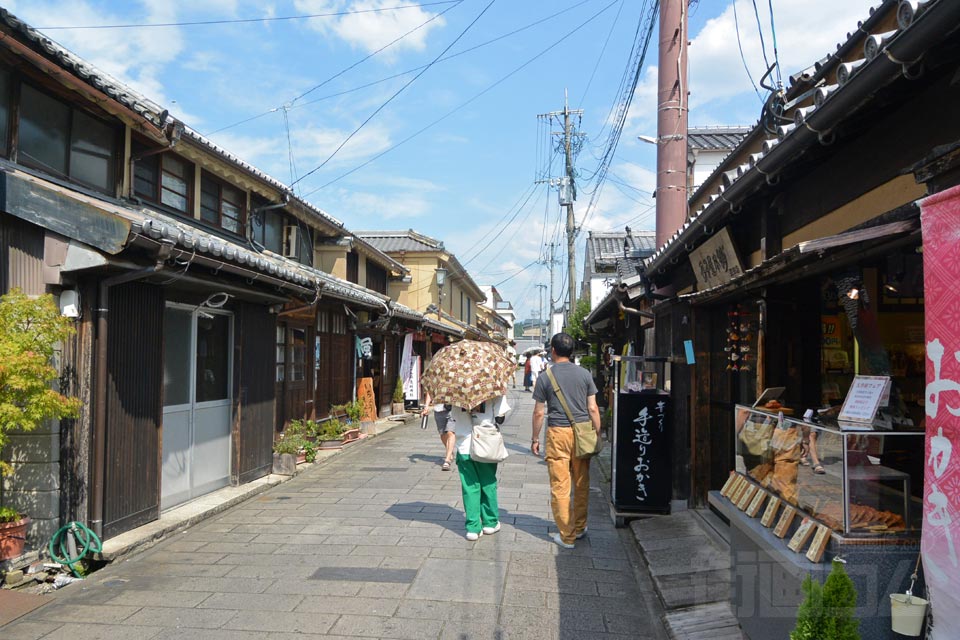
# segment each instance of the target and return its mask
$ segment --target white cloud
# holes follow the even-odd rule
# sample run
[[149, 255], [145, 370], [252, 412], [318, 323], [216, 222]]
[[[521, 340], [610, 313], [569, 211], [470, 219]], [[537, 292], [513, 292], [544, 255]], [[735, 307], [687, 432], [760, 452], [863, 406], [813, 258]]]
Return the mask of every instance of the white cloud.
[[367, 192], [350, 191], [343, 197], [339, 208], [345, 211], [349, 211], [351, 220], [358, 216], [383, 220], [390, 220], [402, 218], [416, 218], [424, 216], [431, 211], [431, 203], [421, 194], [414, 192], [392, 192], [388, 195], [384, 195]]
[[[335, 17], [312, 18], [307, 22], [308, 27], [324, 35], [335, 35], [355, 47], [371, 53], [429, 20], [434, 14], [420, 7], [390, 11], [368, 11], [397, 5], [394, 0], [295, 0], [294, 5], [299, 12], [307, 14], [318, 14], [345, 11], [367, 11]], [[389, 61], [396, 58], [397, 53], [405, 49], [420, 51], [425, 50], [427, 37], [433, 29], [442, 27], [445, 23], [444, 17], [438, 17], [405, 37], [384, 51], [381, 57]]]
[[[803, 2], [780, 2], [775, 4], [776, 36], [784, 83], [788, 82], [788, 76], [810, 66], [817, 60], [835, 51], [836, 44], [846, 40], [846, 33], [856, 27], [858, 21], [868, 17], [870, 8], [877, 0], [807, 0]], [[708, 21], [693, 39], [689, 50], [690, 68], [691, 110], [715, 102], [754, 92], [740, 57], [732, 2], [720, 15]], [[752, 77], [757, 84], [766, 70], [753, 3], [747, 0], [736, 0], [736, 17], [739, 23], [740, 42]], [[760, 20], [763, 29], [768, 61], [773, 62], [772, 38], [769, 13], [764, 3], [758, 3]]]

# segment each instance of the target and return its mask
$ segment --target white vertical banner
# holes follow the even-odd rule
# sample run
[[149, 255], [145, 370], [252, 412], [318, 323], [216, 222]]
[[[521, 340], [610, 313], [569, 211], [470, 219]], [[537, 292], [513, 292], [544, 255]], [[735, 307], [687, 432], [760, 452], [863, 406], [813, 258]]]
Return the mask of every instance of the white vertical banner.
[[411, 362], [411, 374], [409, 378], [403, 378], [404, 388], [404, 396], [406, 400], [418, 400], [420, 396], [420, 382], [421, 360], [420, 355], [413, 355]]
[[413, 334], [409, 332], [404, 335], [404, 339], [401, 358], [400, 373], [400, 377], [403, 384], [405, 399], [414, 399], [419, 396], [410, 396], [411, 381], [415, 376], [414, 358], [413, 349]]

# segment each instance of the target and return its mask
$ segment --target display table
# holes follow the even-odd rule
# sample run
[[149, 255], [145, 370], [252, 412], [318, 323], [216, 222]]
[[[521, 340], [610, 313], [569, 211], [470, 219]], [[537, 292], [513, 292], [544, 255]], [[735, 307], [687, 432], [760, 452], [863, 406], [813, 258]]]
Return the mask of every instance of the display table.
[[[889, 594], [905, 590], [917, 557], [919, 541], [900, 538], [888, 540], [880, 539], [845, 538], [837, 534], [832, 535], [823, 562], [812, 563], [801, 553], [795, 553], [788, 548], [786, 542], [799, 525], [799, 516], [784, 539], [777, 538], [771, 529], [762, 526], [759, 518], [751, 518], [718, 492], [713, 490], [708, 497], [710, 506], [729, 522], [732, 581], [731, 600], [733, 610], [744, 631], [751, 640], [787, 639], [794, 626], [797, 610], [803, 598], [801, 583], [808, 574], [823, 583], [831, 569], [830, 559], [840, 555], [846, 563], [845, 569], [854, 582], [858, 595], [856, 616], [860, 621], [860, 636], [872, 640], [895, 640], [900, 637], [891, 631]], [[917, 585], [916, 592], [923, 592], [923, 585]]]

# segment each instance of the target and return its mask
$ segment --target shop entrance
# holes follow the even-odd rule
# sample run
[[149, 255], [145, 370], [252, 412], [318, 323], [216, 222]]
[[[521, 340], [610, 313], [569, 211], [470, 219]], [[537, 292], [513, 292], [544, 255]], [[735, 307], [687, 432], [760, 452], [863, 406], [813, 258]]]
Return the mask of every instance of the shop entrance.
[[232, 314], [220, 311], [170, 304], [165, 308], [164, 329], [164, 396], [162, 446], [161, 509], [169, 508], [228, 484], [230, 480], [230, 431], [232, 408]]

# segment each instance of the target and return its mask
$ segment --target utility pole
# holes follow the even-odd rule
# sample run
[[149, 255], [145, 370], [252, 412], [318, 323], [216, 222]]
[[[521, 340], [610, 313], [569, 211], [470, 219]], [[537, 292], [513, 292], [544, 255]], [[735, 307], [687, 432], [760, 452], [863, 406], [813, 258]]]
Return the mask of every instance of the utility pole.
[[[548, 178], [537, 182], [547, 182], [559, 188], [559, 202], [566, 210], [566, 228], [568, 261], [568, 290], [569, 304], [565, 317], [568, 322], [576, 303], [576, 269], [575, 246], [576, 228], [573, 204], [576, 199], [576, 192], [574, 158], [579, 149], [580, 138], [584, 135], [574, 125], [572, 115], [581, 118], [583, 113], [582, 109], [570, 110], [568, 103], [567, 91], [565, 89], [565, 100], [563, 110], [538, 115], [539, 118], [562, 123], [562, 131], [550, 132], [555, 136], [562, 136], [562, 145], [564, 156], [564, 175], [559, 178]], [[552, 293], [551, 295], [551, 319], [552, 317]]]
[[658, 112], [657, 137], [656, 237], [657, 246], [661, 248], [683, 224], [687, 216], [687, 126], [688, 112], [687, 79], [687, 0], [661, 0], [659, 19]]
[[539, 306], [538, 311], [539, 315], [538, 322], [538, 329], [540, 346], [542, 347], [543, 343], [543, 294], [547, 287], [545, 284], [537, 284], [539, 296]]

